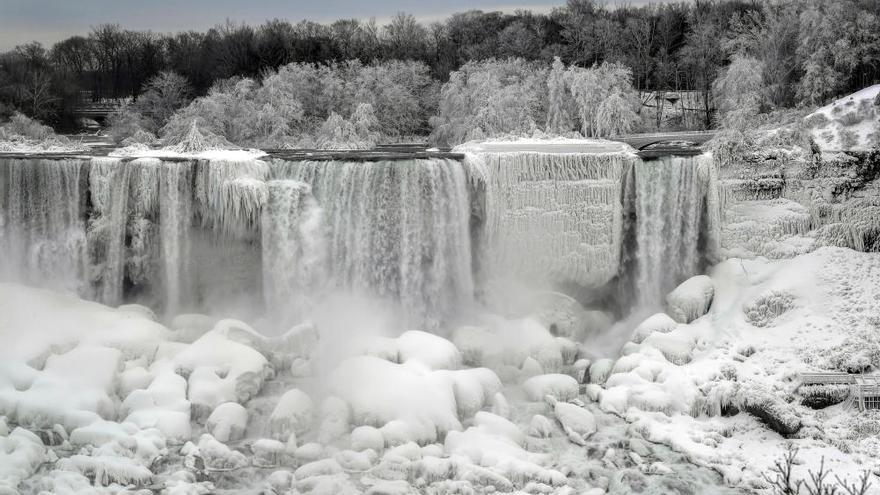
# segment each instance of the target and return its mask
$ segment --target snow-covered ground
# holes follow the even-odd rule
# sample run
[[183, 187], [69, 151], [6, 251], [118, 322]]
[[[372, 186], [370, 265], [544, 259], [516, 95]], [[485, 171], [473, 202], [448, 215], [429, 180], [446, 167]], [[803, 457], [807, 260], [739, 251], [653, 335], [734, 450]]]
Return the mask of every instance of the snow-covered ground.
[[[23, 493], [116, 493], [124, 487], [157, 489], [167, 493], [259, 492], [280, 493], [503, 493], [628, 493], [649, 487], [654, 492], [720, 493], [726, 486], [751, 491], [766, 487], [762, 477], [791, 443], [800, 448], [796, 477], [818, 467], [821, 457], [839, 475], [854, 479], [862, 469], [878, 470], [880, 417], [834, 406], [816, 411], [800, 404], [798, 372], [880, 365], [876, 336], [880, 323], [880, 256], [828, 247], [786, 261], [729, 259], [670, 298], [670, 314], [686, 306], [699, 317], [687, 324], [652, 316], [617, 356], [589, 361], [590, 346], [554, 336], [537, 319], [507, 320], [486, 315], [472, 326], [456, 329], [449, 339], [412, 330], [397, 337], [367, 337], [347, 355], [326, 354], [321, 328], [305, 323], [276, 338], [264, 337], [242, 322], [186, 314], [162, 325], [146, 307], [110, 308], [69, 295], [10, 284], [0, 284], [0, 446], [0, 486]], [[753, 415], [735, 411], [764, 411], [788, 429], [787, 439], [764, 425]], [[702, 315], [707, 295], [712, 299], [708, 314]]]
[[823, 150], [830, 151], [853, 150], [867, 150], [880, 145], [880, 101], [878, 97], [880, 93], [880, 84], [868, 87], [857, 92], [839, 99], [817, 110], [806, 117], [805, 121], [815, 141]]

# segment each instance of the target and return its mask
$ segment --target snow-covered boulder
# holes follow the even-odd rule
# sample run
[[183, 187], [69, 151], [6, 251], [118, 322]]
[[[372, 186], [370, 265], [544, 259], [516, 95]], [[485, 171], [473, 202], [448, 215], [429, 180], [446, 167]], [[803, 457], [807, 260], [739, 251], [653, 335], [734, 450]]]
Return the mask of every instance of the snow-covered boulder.
[[218, 441], [225, 442], [233, 441], [241, 439], [244, 435], [247, 424], [248, 416], [247, 410], [240, 404], [233, 402], [229, 402], [218, 405], [208, 418], [206, 424], [206, 428]]
[[[330, 392], [346, 401], [351, 407], [353, 424], [381, 427], [387, 443], [389, 434], [409, 434], [412, 440], [421, 443], [435, 441], [438, 434], [461, 428], [457, 410], [454, 378], [458, 372], [446, 371], [431, 371], [423, 366], [397, 364], [371, 356], [355, 356], [344, 361], [330, 374], [329, 385]], [[385, 430], [384, 426], [393, 421], [406, 428]], [[480, 389], [480, 397], [484, 395]]]
[[667, 360], [672, 363], [678, 365], [688, 364], [692, 359], [694, 350], [696, 345], [694, 338], [681, 332], [659, 333], [655, 332], [648, 336], [641, 345], [644, 347], [651, 347], [660, 351]]
[[688, 323], [706, 314], [710, 308], [714, 295], [714, 285], [711, 278], [705, 275], [698, 275], [687, 280], [682, 283], [666, 296], [666, 308], [672, 318], [677, 322]]
[[314, 413], [314, 404], [310, 397], [299, 389], [291, 389], [283, 394], [269, 417], [269, 429], [273, 438], [284, 441], [288, 439], [291, 433], [301, 436], [308, 431], [312, 424]]
[[158, 370], [154, 379], [146, 389], [134, 390], [124, 400], [121, 407], [123, 414], [126, 414], [125, 421], [133, 423], [141, 428], [158, 428], [168, 439], [184, 440], [189, 438], [191, 434], [191, 405], [187, 398], [187, 380], [172, 371], [167, 362], [165, 368], [161, 370], [163, 362], [153, 366]]
[[656, 313], [646, 319], [637, 326], [633, 332], [632, 341], [636, 343], [640, 343], [653, 333], [667, 333], [675, 329], [678, 323], [665, 313]]
[[586, 445], [586, 439], [596, 432], [597, 428], [596, 421], [592, 413], [584, 408], [577, 405], [565, 402], [550, 400], [553, 407], [554, 414], [556, 418], [562, 426], [568, 437], [572, 442], [578, 445]]
[[579, 384], [574, 378], [568, 375], [558, 374], [546, 374], [530, 378], [523, 383], [523, 387], [529, 399], [533, 401], [542, 401], [547, 396], [554, 397], [556, 400], [565, 401], [573, 399], [577, 397], [579, 393]]
[[441, 369], [454, 370], [461, 366], [461, 354], [453, 343], [439, 336], [425, 332], [412, 330], [405, 332], [395, 339], [400, 363], [405, 363], [411, 360], [417, 361], [432, 369]]
[[350, 439], [351, 449], [355, 451], [372, 450], [379, 452], [384, 448], [385, 441], [380, 430], [370, 426], [359, 426], [352, 431]]
[[271, 372], [268, 360], [251, 345], [259, 345], [259, 337], [253, 335], [249, 327], [234, 320], [222, 320], [209, 332], [184, 349], [174, 357], [176, 367], [188, 376], [188, 397], [199, 416], [204, 417], [218, 405], [225, 402], [245, 402], [255, 395]]

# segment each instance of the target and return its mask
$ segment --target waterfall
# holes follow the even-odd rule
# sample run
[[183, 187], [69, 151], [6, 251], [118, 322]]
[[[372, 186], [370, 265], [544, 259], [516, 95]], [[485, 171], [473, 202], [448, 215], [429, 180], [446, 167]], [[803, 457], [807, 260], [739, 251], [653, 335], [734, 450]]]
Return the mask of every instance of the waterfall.
[[0, 247], [4, 251], [0, 263], [0, 274], [6, 279], [42, 284], [74, 291], [81, 290], [86, 271], [86, 251], [84, 185], [82, 181], [88, 171], [88, 163], [80, 159], [10, 159], [0, 162]]
[[303, 182], [288, 180], [276, 180], [268, 182], [268, 198], [262, 214], [262, 253], [264, 297], [268, 311], [287, 325], [296, 323], [307, 317], [310, 309], [314, 308], [324, 291], [323, 285], [326, 278], [326, 238], [324, 228], [322, 210], [311, 193], [311, 187]]
[[129, 209], [131, 167], [120, 160], [109, 158], [95, 158], [92, 163], [89, 179], [95, 215], [92, 219], [90, 229], [90, 251], [97, 250], [97, 259], [92, 260], [99, 274], [97, 296], [98, 301], [110, 305], [117, 305], [122, 302], [125, 261], [125, 240]]
[[[630, 153], [593, 153], [525, 152], [520, 151], [469, 154], [467, 160], [485, 180], [485, 217], [480, 253], [480, 267], [489, 288], [488, 299], [507, 299], [510, 287], [519, 283], [532, 288], [557, 289], [568, 284], [590, 289], [601, 288], [618, 275], [622, 235], [621, 193], [625, 173], [637, 158]], [[496, 287], [503, 293], [495, 297]]]
[[717, 250], [719, 205], [717, 181], [711, 157], [673, 157], [656, 160], [635, 162], [633, 178], [634, 182], [635, 240], [635, 290], [636, 305], [644, 309], [661, 309], [665, 295], [684, 279], [700, 273], [707, 260], [712, 258]]
[[278, 321], [286, 325], [306, 317], [324, 296], [339, 292], [383, 298], [397, 304], [407, 325], [432, 330], [470, 308], [477, 288], [485, 303], [496, 288], [508, 289], [513, 283], [532, 289], [564, 291], [585, 303], [606, 304], [610, 296], [628, 306], [657, 309], [673, 286], [713, 262], [719, 238], [719, 190], [711, 157], [670, 157], [646, 162], [629, 152], [576, 152], [551, 149], [545, 152], [489, 150], [468, 153], [464, 162], [450, 159], [260, 161], [230, 161], [93, 158], [89, 160], [0, 159], [0, 274], [3, 278], [64, 287], [111, 305], [132, 301], [163, 306], [169, 316], [187, 308], [209, 311], [261, 307], [260, 299]]
[[454, 316], [468, 306], [473, 296], [469, 225], [470, 211], [467, 177], [461, 164], [451, 159], [354, 162], [326, 161], [307, 161], [275, 163], [272, 175], [278, 179], [288, 179], [308, 184], [321, 209], [327, 237], [328, 285], [329, 290], [348, 290], [392, 299], [399, 302], [409, 323], [424, 328], [435, 328], [442, 319]]
[[174, 316], [179, 310], [192, 302], [192, 283], [194, 275], [192, 271], [190, 240], [190, 229], [193, 215], [192, 162], [162, 162], [160, 168], [160, 199], [159, 204], [160, 236], [165, 296], [165, 313]]

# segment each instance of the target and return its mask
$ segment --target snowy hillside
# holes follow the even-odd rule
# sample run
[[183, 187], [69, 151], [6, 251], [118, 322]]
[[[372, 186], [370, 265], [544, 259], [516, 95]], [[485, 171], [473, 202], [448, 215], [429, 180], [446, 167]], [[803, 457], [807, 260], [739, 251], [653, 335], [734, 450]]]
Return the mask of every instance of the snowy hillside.
[[817, 144], [825, 151], [864, 150], [880, 146], [880, 83], [839, 99], [817, 110], [806, 117], [805, 122]]

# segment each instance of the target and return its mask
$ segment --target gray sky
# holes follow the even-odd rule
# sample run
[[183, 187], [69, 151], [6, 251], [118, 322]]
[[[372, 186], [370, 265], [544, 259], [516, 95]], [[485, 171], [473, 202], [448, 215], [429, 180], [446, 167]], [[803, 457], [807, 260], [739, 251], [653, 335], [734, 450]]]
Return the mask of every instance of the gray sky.
[[[429, 2], [409, 0], [252, 0], [248, 1], [236, 0], [0, 0], [0, 50], [5, 50], [26, 42], [37, 40], [48, 46], [71, 35], [88, 33], [91, 26], [106, 23], [118, 23], [127, 29], [173, 32], [185, 30], [202, 30], [230, 19], [255, 25], [276, 17], [296, 22], [305, 19], [327, 22], [342, 18], [368, 19], [374, 17], [381, 23], [400, 11], [410, 13], [425, 21], [439, 20], [452, 13], [474, 9], [512, 11], [521, 7], [545, 13], [555, 6], [564, 5], [565, 1], [545, 2], [541, 0], [437, 0]], [[628, 3], [642, 3], [649, 0]]]

